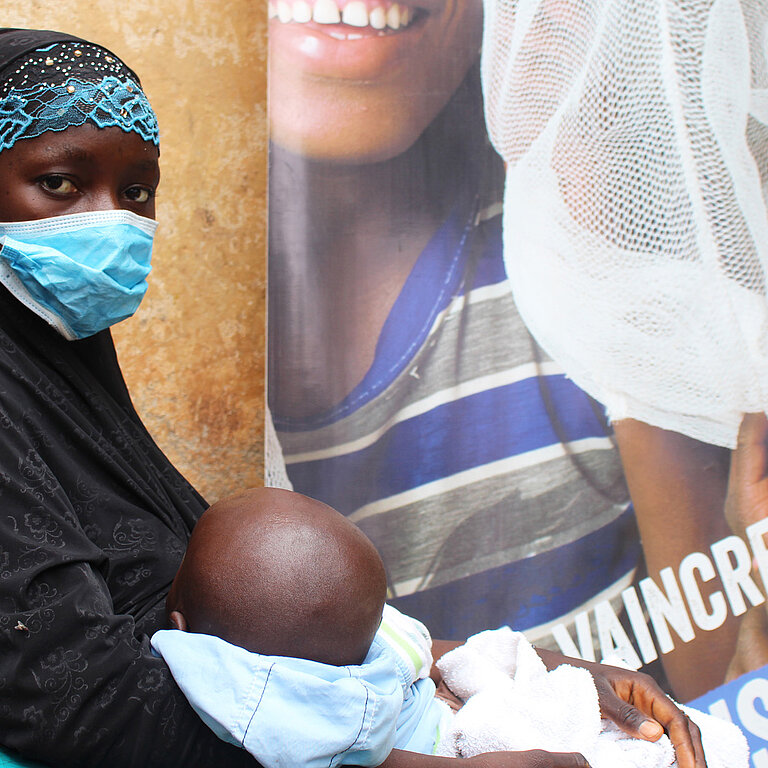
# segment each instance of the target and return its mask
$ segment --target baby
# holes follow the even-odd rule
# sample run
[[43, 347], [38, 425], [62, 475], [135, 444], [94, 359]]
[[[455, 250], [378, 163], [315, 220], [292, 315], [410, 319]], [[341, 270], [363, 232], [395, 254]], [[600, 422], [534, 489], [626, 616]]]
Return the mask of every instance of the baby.
[[[383, 563], [375, 547], [356, 525], [327, 505], [292, 491], [257, 487], [211, 505], [197, 523], [165, 604], [169, 624], [186, 633], [158, 632], [151, 641], [200, 715], [223, 738], [242, 744], [264, 766], [337, 765], [343, 753], [343, 764], [378, 765], [393, 747], [431, 754], [441, 725], [450, 712], [429, 676], [432, 669], [431, 637], [422, 624], [385, 605], [387, 582]], [[216, 668], [232, 670], [255, 691], [232, 704], [233, 691], [213, 692], [200, 684], [200, 659]], [[286, 728], [286, 718], [301, 731]]]
[[[587, 766], [586, 759], [573, 753], [589, 751], [594, 768], [629, 766], [612, 742], [623, 738], [622, 749], [637, 752], [636, 744], [655, 748], [660, 761], [643, 755], [640, 765], [671, 765], [675, 757], [672, 744], [657, 733], [641, 741], [616, 732], [603, 736], [596, 684], [607, 668], [596, 666], [590, 671], [564, 665], [551, 672], [522, 636], [506, 628], [476, 636], [438, 661], [451, 686], [471, 703], [454, 716], [462, 702], [450, 693], [433, 665], [431, 637], [423, 625], [386, 605], [386, 572], [376, 548], [352, 522], [328, 506], [295, 492], [259, 487], [213, 504], [197, 523], [165, 604], [170, 625], [185, 632], [162, 631], [152, 638], [153, 647], [165, 658], [176, 680], [200, 715], [221, 737], [245, 747], [264, 766], [379, 765], [392, 749], [466, 757], [504, 749], [516, 753], [549, 747], [550, 766]], [[573, 711], [578, 709], [580, 732], [594, 731], [589, 740], [568, 738]], [[531, 718], [532, 696], [540, 692], [541, 721], [518, 727]], [[675, 709], [660, 691], [649, 692], [661, 709]], [[555, 733], [556, 739], [531, 740], [530, 733]], [[512, 690], [508, 684], [520, 669], [520, 659], [527, 666]], [[674, 742], [678, 748], [692, 739], [685, 734]], [[242, 690], [232, 690], [231, 679], [242, 680]], [[744, 755], [727, 767], [747, 765]], [[506, 714], [502, 707], [517, 703], [517, 710]], [[488, 691], [480, 690], [479, 681], [491, 681]], [[216, 689], [201, 681], [222, 680]], [[488, 702], [495, 720], [481, 708]], [[488, 735], [490, 721], [500, 726]]]

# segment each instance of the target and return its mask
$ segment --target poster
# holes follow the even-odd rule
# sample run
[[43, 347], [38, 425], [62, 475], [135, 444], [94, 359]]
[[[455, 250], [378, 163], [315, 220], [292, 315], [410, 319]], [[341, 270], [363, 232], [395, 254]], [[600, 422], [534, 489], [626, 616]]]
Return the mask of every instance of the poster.
[[[749, 620], [750, 638], [761, 638], [768, 559], [765, 518], [732, 530], [723, 512], [730, 451], [704, 445], [702, 478], [680, 474], [667, 497], [649, 500], [638, 473], [651, 485], [656, 471], [673, 470], [689, 443], [681, 437], [647, 463], [643, 440], [632, 441], [610, 425], [601, 404], [581, 390], [531, 334], [516, 307], [502, 257], [504, 165], [487, 138], [480, 74], [483, 8], [479, 0], [425, 0], [419, 3], [274, 2], [270, 4], [270, 126], [268, 403], [293, 488], [326, 502], [356, 522], [378, 547], [388, 571], [391, 604], [424, 621], [435, 637], [458, 640], [486, 628], [508, 624], [541, 646], [597, 661], [617, 653], [634, 666], [650, 672], [673, 696], [739, 722], [750, 736], [755, 768], [768, 765], [768, 673], [762, 652], [735, 646]], [[707, 505], [684, 519], [681, 503]], [[546, 89], [539, 81], [528, 97], [546, 99]], [[531, 3], [543, 14], [562, 3]], [[726, 683], [735, 668], [746, 675]]]

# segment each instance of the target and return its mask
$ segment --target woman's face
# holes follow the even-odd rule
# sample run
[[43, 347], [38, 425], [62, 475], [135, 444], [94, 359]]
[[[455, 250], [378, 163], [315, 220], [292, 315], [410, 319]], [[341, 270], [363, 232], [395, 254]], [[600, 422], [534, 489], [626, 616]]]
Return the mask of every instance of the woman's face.
[[269, 106], [272, 140], [285, 148], [314, 159], [342, 162], [370, 162], [392, 158], [412, 145], [458, 87], [479, 52], [481, 33], [481, 0], [411, 0], [394, 3], [389, 0], [270, 0], [270, 31]]
[[159, 182], [158, 148], [135, 133], [127, 133], [117, 127], [102, 128], [86, 123], [60, 132], [49, 131], [36, 138], [18, 140], [11, 148], [0, 152], [0, 221], [21, 221], [95, 210], [125, 209], [149, 218], [155, 218], [155, 192]]

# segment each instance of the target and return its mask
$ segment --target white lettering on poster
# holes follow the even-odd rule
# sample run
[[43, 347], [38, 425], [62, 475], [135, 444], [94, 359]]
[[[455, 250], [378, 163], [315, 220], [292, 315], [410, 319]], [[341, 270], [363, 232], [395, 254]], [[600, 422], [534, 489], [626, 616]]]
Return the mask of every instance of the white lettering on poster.
[[626, 589], [622, 593], [622, 599], [628, 615], [632, 629], [643, 659], [643, 663], [647, 664], [659, 657], [652, 639], [650, 631], [645, 621], [645, 616], [635, 589], [631, 587]]
[[714, 716], [729, 722], [733, 722], [727, 702], [723, 699], [719, 699], [711, 704], [709, 707], [709, 713]]
[[742, 724], [748, 731], [764, 740], [768, 741], [768, 719], [756, 709], [755, 702], [760, 699], [764, 712], [768, 706], [768, 681], [764, 678], [755, 678], [744, 684], [738, 694], [736, 702], [737, 714]]
[[693, 552], [681, 561], [679, 572], [680, 580], [693, 620], [699, 628], [708, 631], [713, 630], [722, 625], [727, 617], [728, 608], [722, 592], [715, 592], [710, 597], [711, 611], [707, 611], [696, 577], [697, 570], [703, 582], [710, 581], [716, 577], [716, 572], [710, 560], [703, 552]]
[[750, 526], [746, 529], [746, 533], [753, 555], [753, 561], [762, 579], [763, 585], [768, 585], [768, 548], [764, 537], [768, 530], [768, 518], [759, 521]]
[[609, 601], [605, 600], [597, 604], [595, 608], [595, 616], [601, 650], [604, 658], [616, 654], [634, 669], [638, 669], [642, 664], [634, 649], [628, 636], [615, 613]]
[[729, 536], [713, 544], [711, 548], [720, 576], [734, 616], [738, 616], [744, 613], [747, 609], [742, 593], [747, 597], [753, 606], [763, 603], [765, 599], [750, 575], [751, 565], [751, 560], [746, 543], [737, 536]]
[[[710, 714], [716, 717], [734, 723], [731, 707], [735, 709], [736, 722], [745, 733], [752, 747], [751, 756], [751, 763], [754, 768], [768, 768], [768, 748], [755, 748], [756, 744], [752, 737], [757, 737], [763, 743], [768, 742], [768, 687], [768, 679], [758, 676], [748, 680], [735, 693], [731, 691], [726, 694], [726, 698], [722, 698], [712, 701], [707, 707]], [[756, 705], [756, 701], [760, 702], [760, 709]]]
[[593, 662], [596, 660], [589, 616], [588, 612], [581, 612], [575, 616], [574, 622], [576, 629], [578, 647], [574, 642], [565, 626], [561, 624], [556, 625], [553, 630], [553, 635], [564, 654], [573, 657]]
[[[768, 583], [768, 518], [746, 528], [747, 543], [737, 536], [728, 536], [714, 543], [711, 548], [711, 555], [695, 551], [682, 560], [676, 573], [670, 566], [659, 571], [660, 586], [651, 576], [639, 581], [638, 589], [630, 586], [621, 593], [629, 624], [629, 634], [609, 601], [600, 601], [591, 610], [581, 612], [575, 616], [575, 641], [565, 624], [558, 624], [552, 630], [553, 636], [563, 653], [590, 661], [618, 655], [635, 669], [674, 649], [676, 641], [689, 642], [695, 637], [695, 629], [711, 631], [721, 626], [729, 614], [740, 617], [750, 606], [756, 606], [765, 602], [765, 596], [752, 574], [753, 569], [759, 573], [764, 585]], [[705, 598], [701, 586], [719, 579], [722, 590], [715, 589]], [[595, 648], [593, 637], [597, 637], [599, 648]]]
[[684, 600], [672, 569], [668, 567], [662, 570], [659, 574], [666, 592], [662, 591], [650, 577], [641, 580], [640, 587], [659, 645], [660, 653], [667, 653], [674, 649], [674, 644], [669, 629], [669, 625], [673, 628], [684, 642], [688, 642], [694, 638], [695, 634], [685, 606]]

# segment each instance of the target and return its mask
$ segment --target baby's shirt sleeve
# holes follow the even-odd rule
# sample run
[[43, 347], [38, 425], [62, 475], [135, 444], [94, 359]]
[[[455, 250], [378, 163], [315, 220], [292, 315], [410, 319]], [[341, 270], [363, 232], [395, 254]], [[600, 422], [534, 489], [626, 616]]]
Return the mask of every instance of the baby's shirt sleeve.
[[429, 677], [433, 661], [431, 649], [432, 645], [431, 635], [423, 623], [402, 613], [390, 605], [385, 604], [381, 623], [376, 637], [385, 642], [396, 655], [404, 678], [409, 679], [410, 684]]
[[399, 717], [410, 679], [404, 679], [402, 666], [388, 644], [377, 635], [363, 664], [359, 666], [336, 667], [302, 659], [259, 655], [230, 644], [214, 636], [182, 632], [178, 630], [162, 630], [152, 636], [152, 646], [168, 665], [175, 680], [201, 718], [223, 740], [241, 746], [253, 755], [264, 768], [333, 768], [341, 765], [376, 766], [385, 760], [395, 743]]
[[403, 681], [410, 681], [404, 692], [403, 702], [398, 718], [394, 747], [410, 751], [429, 754], [433, 752], [443, 731], [448, 728], [452, 715], [447, 705], [435, 698], [435, 685], [429, 676], [433, 664], [431, 635], [425, 626], [419, 621], [400, 612], [390, 605], [385, 605], [382, 621], [376, 638], [385, 642], [393, 652]]

